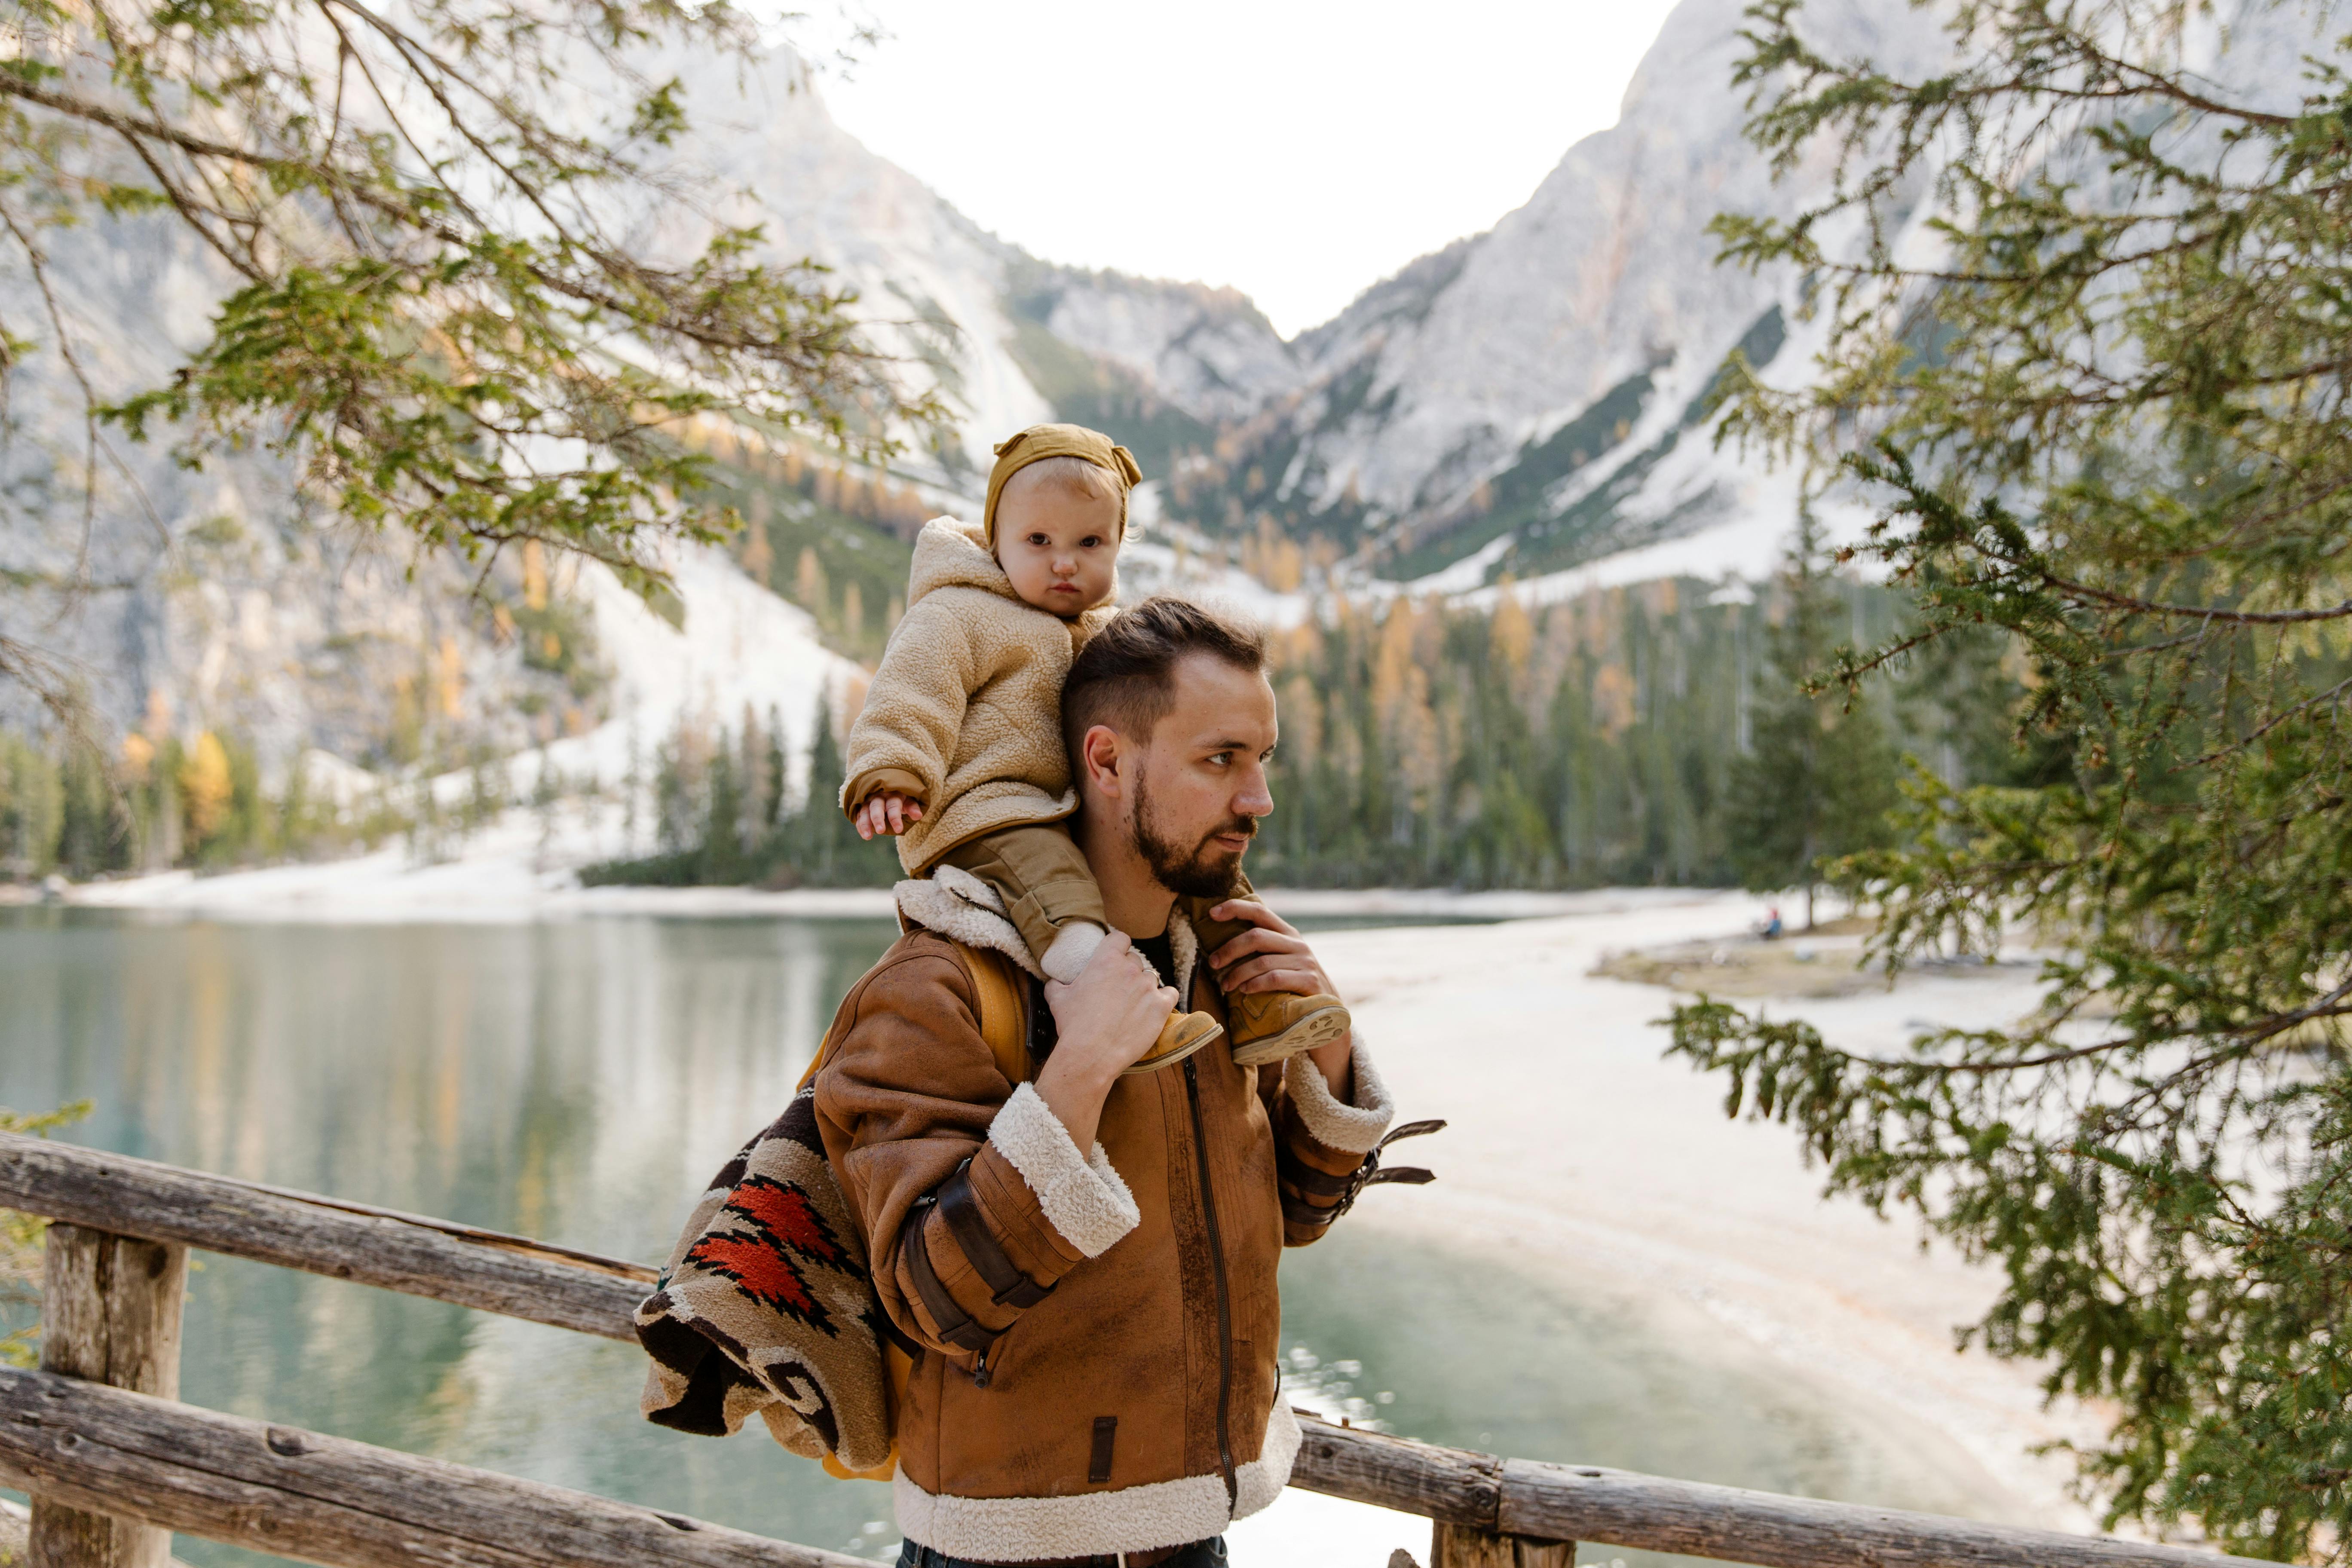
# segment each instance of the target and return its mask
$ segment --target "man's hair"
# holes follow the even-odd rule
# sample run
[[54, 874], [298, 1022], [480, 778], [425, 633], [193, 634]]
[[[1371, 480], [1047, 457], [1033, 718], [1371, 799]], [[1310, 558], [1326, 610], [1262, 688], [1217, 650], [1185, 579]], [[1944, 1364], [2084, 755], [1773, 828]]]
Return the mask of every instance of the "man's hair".
[[1064, 734], [1074, 773], [1079, 769], [1078, 742], [1093, 725], [1105, 724], [1132, 739], [1148, 742], [1158, 723], [1174, 707], [1176, 666], [1189, 655], [1208, 655], [1246, 673], [1262, 673], [1266, 658], [1263, 630], [1174, 596], [1154, 596], [1121, 611], [1089, 640], [1075, 659], [1061, 695]]
[[1119, 510], [1119, 526], [1123, 533], [1127, 526], [1128, 497], [1127, 488], [1109, 471], [1082, 457], [1064, 455], [1042, 458], [1017, 470], [1005, 481], [1004, 493], [1011, 494], [1016, 487], [1053, 486], [1076, 494], [1117, 502]]

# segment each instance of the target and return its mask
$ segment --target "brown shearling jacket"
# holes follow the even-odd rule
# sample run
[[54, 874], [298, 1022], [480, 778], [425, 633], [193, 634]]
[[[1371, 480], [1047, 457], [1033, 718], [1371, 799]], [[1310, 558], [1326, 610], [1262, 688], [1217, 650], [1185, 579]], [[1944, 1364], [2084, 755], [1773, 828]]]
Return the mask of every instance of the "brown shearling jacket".
[[[1282, 1247], [1315, 1241], [1328, 1226], [1337, 1178], [1351, 1175], [1385, 1131], [1392, 1107], [1360, 1042], [1349, 1105], [1337, 1100], [1307, 1058], [1263, 1070], [1237, 1068], [1222, 1039], [1175, 1068], [1119, 1079], [1104, 1107], [1096, 1148], [1083, 1156], [1033, 1088], [1005, 1081], [977, 1026], [972, 977], [956, 944], [915, 925], [850, 992], [835, 1020], [833, 1054], [817, 1077], [815, 1104], [826, 1152], [866, 1242], [878, 1296], [895, 1328], [920, 1347], [898, 1422], [898, 1521], [907, 1537], [949, 1555], [993, 1563], [1137, 1552], [1203, 1539], [1273, 1501], [1286, 1482], [1299, 1433], [1279, 1388], [1276, 1266]], [[901, 884], [902, 911], [961, 942], [1001, 949], [1034, 972], [1011, 927], [930, 883]], [[1223, 1002], [1179, 913], [1170, 937], [1191, 1005], [1223, 1016]], [[1041, 991], [1030, 985], [1033, 1059], [1048, 1040]]]

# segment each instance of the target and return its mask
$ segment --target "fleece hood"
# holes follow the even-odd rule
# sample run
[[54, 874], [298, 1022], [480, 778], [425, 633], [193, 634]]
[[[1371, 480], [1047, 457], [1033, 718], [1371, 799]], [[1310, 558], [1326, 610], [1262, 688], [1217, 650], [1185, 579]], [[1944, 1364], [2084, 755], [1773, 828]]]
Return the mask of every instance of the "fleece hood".
[[[979, 588], [1038, 614], [1051, 616], [1051, 611], [1037, 610], [1023, 601], [986, 543], [982, 527], [947, 515], [927, 521], [917, 537], [909, 575], [907, 606], [910, 609], [926, 595], [945, 587]], [[1090, 618], [1107, 611], [1118, 602], [1118, 584], [1115, 576], [1111, 592], [1101, 604], [1087, 613]]]

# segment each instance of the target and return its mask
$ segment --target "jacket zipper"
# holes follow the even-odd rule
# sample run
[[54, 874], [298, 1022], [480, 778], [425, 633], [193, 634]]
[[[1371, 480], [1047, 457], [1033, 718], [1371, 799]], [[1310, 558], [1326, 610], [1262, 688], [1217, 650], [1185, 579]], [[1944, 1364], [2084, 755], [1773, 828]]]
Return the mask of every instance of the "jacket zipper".
[[1237, 1482], [1230, 1439], [1229, 1410], [1233, 1375], [1231, 1305], [1226, 1264], [1220, 1236], [1206, 1149], [1205, 1128], [1195, 1059], [1188, 1057], [1182, 1063], [1195, 1141], [1196, 1166], [1200, 1183], [1204, 1224], [1212, 1257], [1216, 1299], [1219, 1342], [1219, 1389], [1216, 1422], [1221, 1468], [1230, 1510], [1237, 1500]]

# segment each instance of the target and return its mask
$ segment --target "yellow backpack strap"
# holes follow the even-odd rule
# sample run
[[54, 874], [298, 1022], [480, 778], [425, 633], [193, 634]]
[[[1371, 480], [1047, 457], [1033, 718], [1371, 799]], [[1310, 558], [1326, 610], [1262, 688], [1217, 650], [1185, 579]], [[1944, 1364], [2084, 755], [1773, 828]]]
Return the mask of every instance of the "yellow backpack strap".
[[1030, 1076], [1026, 1036], [1026, 1010], [1023, 975], [1007, 957], [994, 951], [961, 946], [974, 981], [979, 1026], [1000, 1071], [1009, 1082], [1018, 1085]]
[[[1007, 958], [996, 952], [959, 943], [974, 983], [979, 1027], [1006, 1080], [1017, 1084], [1029, 1077], [1024, 977]], [[889, 1420], [894, 1432], [905, 1403], [913, 1362], [895, 1341], [885, 1339], [882, 1348], [889, 1390]], [[895, 1446], [888, 1460], [871, 1469], [852, 1472], [830, 1452], [821, 1457], [822, 1468], [834, 1479], [888, 1481], [896, 1472], [898, 1456]], [[830, 1030], [803, 1081], [814, 1075], [833, 1041]]]

